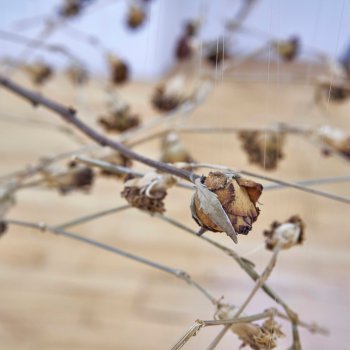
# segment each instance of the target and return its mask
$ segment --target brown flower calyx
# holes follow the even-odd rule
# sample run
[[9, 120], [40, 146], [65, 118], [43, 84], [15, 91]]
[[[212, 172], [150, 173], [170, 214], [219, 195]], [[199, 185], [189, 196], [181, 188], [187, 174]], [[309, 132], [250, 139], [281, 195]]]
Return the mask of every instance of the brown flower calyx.
[[108, 132], [123, 132], [139, 125], [140, 124], [140, 120], [138, 115], [131, 112], [131, 109], [129, 105], [125, 103], [119, 103], [109, 111], [107, 115], [103, 116], [98, 119], [100, 125]]
[[72, 65], [66, 69], [66, 74], [68, 78], [71, 82], [72, 84], [78, 86], [83, 85], [88, 82], [89, 76], [87, 70], [83, 67], [79, 65]]
[[273, 43], [273, 46], [276, 52], [282, 60], [289, 62], [294, 60], [299, 53], [300, 51], [300, 40], [298, 37], [294, 36], [287, 40], [281, 40]]
[[[131, 168], [132, 164], [132, 160], [131, 159], [126, 157], [122, 154], [119, 152], [114, 152], [110, 154], [101, 158], [101, 160], [105, 161], [114, 165], [121, 166], [127, 168]], [[126, 177], [126, 174], [122, 173], [119, 174], [114, 172], [109, 171], [105, 169], [101, 169], [100, 174], [106, 176], [113, 176], [118, 178], [122, 178], [122, 179]]]
[[48, 81], [52, 76], [53, 74], [53, 70], [50, 66], [45, 63], [41, 62], [37, 62], [33, 64], [26, 66], [25, 69], [29, 75], [34, 85], [41, 85]]
[[109, 64], [110, 72], [110, 81], [115, 85], [119, 85], [125, 83], [129, 78], [129, 68], [127, 64], [123, 61], [117, 57], [111, 54], [110, 53], [107, 57], [107, 59]]
[[162, 140], [162, 147], [161, 161], [167, 163], [193, 163], [194, 161], [192, 157], [181, 142], [176, 133], [172, 132], [166, 135]]
[[249, 162], [256, 164], [268, 170], [272, 170], [277, 168], [278, 163], [284, 156], [282, 150], [284, 145], [285, 135], [283, 132], [271, 132], [249, 131], [239, 132], [239, 135], [238, 135], [242, 142], [242, 147], [246, 152], [248, 154]]
[[208, 176], [204, 177], [196, 182], [196, 191], [192, 198], [191, 206], [192, 216], [195, 221], [203, 228], [215, 232], [226, 232], [234, 241], [235, 234], [248, 234], [252, 228], [252, 224], [256, 221], [260, 211], [256, 204], [263, 190], [263, 185], [247, 179], [226, 174], [219, 172], [210, 172]]
[[146, 16], [145, 10], [142, 6], [130, 5], [127, 20], [127, 24], [128, 28], [133, 29], [137, 29], [137, 28], [141, 27], [145, 20]]
[[175, 177], [167, 174], [160, 174], [153, 172], [145, 174], [142, 178], [134, 178], [125, 182], [123, 191], [121, 192], [121, 196], [127, 200], [129, 204], [140, 209], [153, 213], [159, 213], [161, 214], [165, 212], [164, 198], [166, 197], [168, 188], [172, 187], [177, 181]]
[[316, 139], [320, 142], [325, 146], [325, 154], [327, 155], [333, 151], [339, 153], [344, 156], [350, 159], [350, 135], [341, 129], [329, 125], [325, 125], [318, 128], [316, 132]]
[[265, 244], [267, 250], [284, 249], [288, 249], [296, 245], [302, 244], [304, 240], [304, 232], [305, 226], [302, 220], [298, 215], [294, 215], [286, 221], [282, 223], [275, 221], [270, 225], [270, 230], [265, 230], [263, 233], [266, 238]]

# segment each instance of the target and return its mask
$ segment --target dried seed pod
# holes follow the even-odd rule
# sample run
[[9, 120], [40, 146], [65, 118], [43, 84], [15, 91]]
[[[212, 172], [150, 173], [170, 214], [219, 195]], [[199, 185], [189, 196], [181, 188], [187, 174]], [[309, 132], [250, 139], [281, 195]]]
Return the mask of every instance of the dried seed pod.
[[221, 38], [214, 42], [210, 43], [210, 44], [205, 51], [205, 58], [208, 62], [209, 63], [214, 66], [219, 65], [223, 60], [228, 58], [227, 51], [226, 53], [224, 40]]
[[145, 11], [142, 7], [133, 5], [131, 5], [129, 9], [127, 20], [127, 24], [128, 28], [133, 29], [139, 28], [144, 22], [146, 17], [146, 15]]
[[183, 92], [185, 88], [185, 80], [184, 76], [180, 75], [176, 75], [168, 81], [156, 87], [155, 93], [152, 98], [152, 103], [154, 107], [161, 111], [166, 111], [164, 112], [170, 111], [178, 107], [185, 100]]
[[83, 67], [79, 65], [72, 65], [66, 70], [66, 74], [71, 82], [75, 85], [81, 85], [85, 84], [88, 80], [89, 78], [87, 70]]
[[242, 147], [248, 155], [249, 161], [259, 165], [265, 169], [270, 170], [276, 169], [278, 163], [284, 156], [282, 151], [283, 145], [284, 147], [285, 134], [281, 132], [269, 132], [249, 131], [239, 132], [239, 137], [242, 141]]
[[266, 243], [266, 249], [270, 250], [279, 249], [288, 249], [296, 245], [303, 243], [304, 239], [304, 230], [305, 226], [303, 222], [299, 216], [295, 215], [283, 223], [280, 223], [276, 221], [271, 224], [270, 230], [265, 230], [263, 233], [266, 238], [265, 245]]
[[[100, 159], [114, 165], [130, 168], [132, 166], [132, 162], [130, 158], [125, 157], [124, 155], [119, 152], [114, 152], [110, 154]], [[118, 174], [104, 169], [101, 169], [100, 173], [103, 175], [108, 176], [114, 176], [120, 178], [125, 178], [127, 174], [121, 174], [123, 173]]]
[[193, 163], [194, 161], [192, 157], [181, 142], [178, 137], [176, 133], [170, 132], [172, 133], [168, 133], [164, 138], [163, 137], [161, 151], [162, 149], [161, 161], [167, 163]]
[[299, 54], [300, 50], [300, 40], [298, 37], [294, 36], [290, 38], [291, 39], [278, 41], [273, 43], [273, 46], [275, 50], [280, 57], [282, 59], [289, 62], [295, 59], [298, 54]]
[[121, 194], [128, 202], [129, 204], [142, 210], [148, 211], [152, 213], [161, 213], [165, 212], [164, 199], [167, 194], [167, 189], [174, 185], [176, 183], [176, 179], [172, 176], [167, 174], [159, 174], [152, 172], [146, 174], [141, 178], [132, 179], [127, 181]]
[[[316, 134], [316, 139], [317, 139], [331, 150], [337, 152], [350, 159], [350, 135], [345, 132], [341, 129], [333, 127], [328, 125], [324, 125], [317, 129]], [[328, 149], [327, 148], [325, 154], [329, 154]]]
[[41, 85], [51, 78], [53, 74], [53, 69], [48, 65], [42, 62], [37, 62], [33, 64], [25, 67], [25, 68], [29, 75], [32, 81], [35, 85]]
[[129, 70], [128, 66], [125, 62], [113, 55], [108, 55], [107, 59], [108, 59], [109, 66], [110, 70], [110, 79], [113, 84], [118, 85], [126, 82], [129, 78]]
[[[222, 207], [222, 208], [235, 232], [239, 234], [248, 234], [252, 228], [252, 224], [256, 221], [260, 211], [256, 204], [262, 192], [262, 185], [247, 179], [230, 176], [220, 172], [210, 172], [208, 176], [203, 178], [201, 182], [206, 189], [215, 194]], [[214, 232], [224, 232], [228, 233], [223, 226], [227, 224], [221, 219], [216, 217], [218, 212], [216, 207], [218, 203], [214, 202], [214, 197], [210, 198], [207, 192], [205, 199], [197, 189], [192, 199], [191, 207], [193, 219], [203, 228]]]

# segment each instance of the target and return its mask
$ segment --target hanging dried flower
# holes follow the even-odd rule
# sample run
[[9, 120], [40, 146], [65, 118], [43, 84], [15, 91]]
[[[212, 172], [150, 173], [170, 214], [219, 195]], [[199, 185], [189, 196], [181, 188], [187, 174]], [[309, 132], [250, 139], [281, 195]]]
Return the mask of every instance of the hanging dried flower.
[[[130, 168], [132, 166], [132, 162], [130, 158], [125, 157], [124, 155], [119, 152], [114, 152], [110, 154], [101, 158], [101, 160], [105, 161], [114, 165]], [[109, 171], [105, 169], [101, 169], [100, 173], [103, 175], [108, 176], [114, 176], [120, 178], [125, 178], [126, 176], [127, 175], [121, 173], [119, 174]]]
[[185, 80], [184, 76], [180, 75], [176, 75], [168, 81], [156, 87], [155, 93], [152, 98], [152, 103], [154, 107], [161, 111], [167, 112], [173, 110], [179, 106], [185, 100], [184, 95], [185, 84]]
[[167, 194], [167, 189], [173, 186], [177, 180], [173, 176], [166, 174], [160, 174], [152, 172], [146, 174], [141, 178], [135, 178], [127, 181], [124, 186], [124, 189], [121, 194], [131, 205], [140, 209], [154, 213], [161, 213], [165, 212], [164, 199]]
[[316, 138], [328, 148], [325, 151], [326, 156], [329, 152], [329, 150], [337, 152], [350, 159], [350, 135], [345, 132], [341, 129], [333, 127], [328, 125], [325, 125], [317, 129], [316, 134]]
[[282, 151], [283, 145], [284, 147], [285, 134], [281, 132], [271, 132], [249, 131], [245, 131], [240, 133], [239, 132], [239, 137], [242, 141], [242, 148], [247, 152], [248, 156], [250, 162], [259, 165], [265, 169], [270, 170], [276, 169], [278, 163], [284, 156]]
[[70, 81], [75, 85], [81, 85], [85, 84], [88, 80], [89, 78], [87, 70], [83, 67], [79, 65], [71, 65], [66, 71], [66, 73]]
[[51, 78], [53, 74], [53, 69], [48, 65], [42, 62], [37, 62], [33, 64], [25, 67], [25, 68], [29, 75], [32, 81], [35, 85], [41, 85]]
[[266, 238], [265, 244], [267, 249], [272, 250], [277, 249], [288, 249], [296, 245], [303, 243], [304, 239], [304, 229], [305, 225], [299, 216], [295, 215], [283, 223], [280, 223], [276, 221], [271, 224], [270, 230], [265, 230], [264, 235]]
[[108, 60], [110, 71], [110, 79], [113, 84], [118, 85], [126, 82], [129, 78], [129, 69], [127, 64], [116, 56], [110, 54], [107, 58]]
[[140, 124], [140, 120], [138, 115], [131, 112], [130, 106], [124, 103], [114, 105], [114, 108], [108, 112], [108, 114], [99, 118], [99, 122], [102, 127], [108, 132], [114, 131], [117, 132], [123, 132], [139, 125]]
[[290, 61], [294, 60], [299, 53], [300, 51], [300, 40], [299, 38], [294, 36], [287, 40], [281, 40], [273, 43], [273, 46], [275, 50], [282, 60], [290, 62], [288, 61]]
[[209, 63], [214, 66], [219, 65], [223, 60], [228, 58], [227, 51], [226, 53], [224, 39], [221, 38], [214, 42], [211, 42], [207, 48], [205, 50], [205, 54], [204, 52], [205, 57], [208, 62]]
[[127, 24], [128, 28], [133, 29], [139, 28], [144, 22], [146, 17], [145, 11], [142, 7], [133, 5], [131, 5], [129, 9], [127, 20]]
[[256, 204], [262, 192], [262, 185], [247, 179], [234, 177], [220, 172], [210, 172], [208, 176], [196, 181], [196, 191], [192, 198], [191, 209], [194, 220], [203, 228], [215, 232], [226, 232], [234, 241], [237, 234], [248, 234], [252, 228], [252, 224], [256, 221], [260, 211]]
[[161, 161], [167, 163], [193, 163], [194, 161], [192, 157], [181, 142], [178, 137], [176, 133], [171, 132], [166, 135], [163, 139], [161, 148], [162, 152], [161, 157]]

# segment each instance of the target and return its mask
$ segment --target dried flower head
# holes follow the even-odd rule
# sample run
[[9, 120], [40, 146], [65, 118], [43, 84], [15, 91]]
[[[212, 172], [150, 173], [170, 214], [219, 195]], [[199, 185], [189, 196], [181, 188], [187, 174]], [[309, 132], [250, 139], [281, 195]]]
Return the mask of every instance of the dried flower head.
[[41, 85], [51, 78], [53, 74], [53, 70], [50, 66], [45, 63], [41, 62], [37, 62], [33, 64], [25, 67], [25, 68], [30, 77], [32, 81], [35, 85]]
[[300, 40], [298, 37], [294, 36], [287, 40], [281, 40], [274, 43], [273, 42], [273, 46], [275, 50], [282, 60], [286, 61], [290, 61], [294, 60], [299, 53], [300, 49]]
[[118, 132], [123, 132], [139, 125], [140, 124], [140, 120], [138, 115], [132, 113], [129, 105], [125, 103], [119, 103], [114, 106], [107, 114], [99, 118], [99, 123], [106, 131], [111, 132], [111, 131]]
[[298, 215], [293, 216], [283, 223], [280, 223], [276, 221], [271, 224], [270, 230], [265, 230], [264, 235], [266, 238], [265, 244], [267, 249], [271, 250], [278, 249], [288, 249], [296, 245], [302, 244], [304, 240], [304, 229], [305, 225]]
[[327, 155], [329, 150], [337, 152], [350, 159], [350, 135], [345, 132], [341, 129], [333, 127], [329, 125], [324, 125], [317, 129], [316, 134], [316, 138], [323, 144], [329, 149], [324, 150]]
[[201, 179], [202, 189], [198, 185], [192, 200], [191, 206], [193, 219], [202, 227], [213, 232], [226, 232], [228, 235], [229, 225], [234, 228], [234, 232], [240, 234], [248, 234], [252, 228], [252, 224], [256, 221], [259, 214], [259, 209], [256, 204], [262, 192], [263, 186], [250, 180], [243, 178], [238, 178], [219, 172], [210, 172], [209, 175]]
[[242, 145], [243, 149], [247, 152], [250, 162], [254, 163], [259, 165], [265, 169], [270, 170], [276, 169], [279, 160], [283, 159], [283, 154], [282, 150], [284, 143], [285, 138], [285, 134], [281, 132], [273, 132], [247, 131], [239, 133], [239, 137], [242, 141]]
[[156, 87], [155, 92], [152, 98], [152, 103], [154, 107], [161, 111], [166, 111], [164, 112], [170, 111], [178, 107], [184, 100], [183, 90], [185, 89], [185, 80], [184, 76], [180, 75], [176, 75], [168, 81]]
[[146, 17], [145, 9], [139, 6], [131, 5], [129, 8], [129, 10], [127, 20], [127, 24], [128, 28], [133, 29], [139, 28], [144, 22]]
[[278, 338], [285, 336], [281, 329], [281, 327], [272, 317], [264, 322], [261, 326], [257, 324], [251, 323], [232, 324], [231, 329], [243, 342], [242, 346], [248, 346], [254, 350], [265, 350], [274, 349], [277, 345]]
[[142, 178], [136, 178], [126, 181], [124, 188], [121, 194], [128, 202], [129, 204], [142, 210], [148, 211], [152, 213], [161, 213], [165, 212], [164, 199], [167, 194], [167, 189], [174, 185], [176, 183], [176, 179], [172, 176], [167, 174], [160, 174], [153, 172], [145, 174]]
[[181, 142], [176, 133], [172, 132], [166, 135], [162, 140], [162, 148], [161, 161], [167, 163], [193, 163], [194, 161], [192, 157]]
[[209, 63], [214, 66], [219, 65], [223, 60], [228, 58], [228, 55], [225, 49], [225, 44], [224, 39], [221, 38], [214, 42], [211, 42], [207, 48], [205, 50], [205, 57], [208, 62]]
[[[124, 155], [119, 152], [113, 152], [108, 155], [101, 158], [101, 160], [105, 161], [114, 165], [130, 168], [132, 166], [132, 162], [130, 158], [125, 157]], [[105, 169], [101, 169], [100, 173], [103, 175], [108, 176], [114, 176], [120, 178], [125, 178], [126, 175], [121, 173], [119, 174], [109, 171]]]
[[109, 54], [107, 58], [108, 60], [110, 71], [110, 79], [113, 84], [118, 85], [126, 82], [129, 78], [129, 69], [127, 64], [116, 56]]
[[81, 85], [85, 84], [88, 80], [89, 78], [88, 73], [86, 69], [80, 65], [78, 65], [74, 64], [67, 68], [66, 73], [67, 76], [72, 83], [72, 84], [77, 85]]

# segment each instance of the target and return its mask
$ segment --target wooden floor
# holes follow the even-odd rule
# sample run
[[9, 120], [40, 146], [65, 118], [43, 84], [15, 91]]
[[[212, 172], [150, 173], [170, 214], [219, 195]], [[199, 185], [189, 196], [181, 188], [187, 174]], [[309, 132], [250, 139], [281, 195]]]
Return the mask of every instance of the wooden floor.
[[[134, 262], [64, 238], [25, 229], [13, 228], [0, 240], [0, 350], [50, 350], [169, 349], [197, 318], [212, 319], [214, 309], [195, 289], [172, 277]], [[303, 246], [283, 253], [269, 283], [306, 322], [316, 321], [330, 329], [329, 337], [313, 335], [301, 329], [301, 337], [305, 349], [323, 349], [342, 350], [349, 349], [350, 311], [350, 239], [349, 206], [291, 189], [267, 191], [261, 197], [261, 214], [250, 235], [241, 238], [235, 248], [225, 235], [209, 233], [211, 237], [231, 247], [254, 262], [261, 272], [271, 255], [263, 249], [253, 250], [263, 244], [262, 232], [274, 220], [283, 220], [294, 214], [300, 214], [306, 223], [306, 241]], [[158, 262], [187, 271], [217, 297], [224, 296], [227, 301], [240, 304], [254, 284], [231, 259], [205, 242], [132, 208], [81, 226], [74, 231]], [[237, 83], [226, 77], [217, 87], [206, 103], [197, 110], [188, 122], [192, 125], [241, 126], [264, 125], [269, 122], [282, 121], [309, 124], [330, 123], [350, 129], [350, 103], [330, 108], [330, 118], [312, 106], [313, 91], [310, 86], [275, 83]], [[18, 193], [16, 207], [9, 213], [9, 217], [53, 224], [123, 204], [120, 194], [122, 184], [113, 180], [98, 180], [90, 195], [80, 193], [63, 196], [48, 190], [24, 190]], [[68, 137], [51, 130], [1, 121], [0, 128], [0, 172], [5, 173], [35, 162], [40, 156], [50, 155], [77, 147]], [[349, 174], [349, 165], [336, 158], [324, 158], [315, 146], [296, 136], [290, 136], [286, 144], [285, 157], [278, 170], [269, 175], [290, 181]], [[235, 135], [183, 135], [182, 139], [197, 160], [267, 173], [249, 164]], [[77, 108], [84, 119], [90, 123], [103, 109], [104, 97], [92, 83], [82, 91], [76, 91], [59, 77], [56, 82], [48, 83], [45, 93]], [[0, 90], [0, 112], [5, 115], [29, 116], [37, 115], [46, 120], [58, 118], [40, 108], [35, 110], [23, 101]], [[173, 189], [166, 202], [168, 215], [195, 229], [189, 210], [190, 191]], [[145, 121], [155, 117], [148, 102], [152, 89], [150, 84], [135, 83], [122, 88], [121, 93], [132, 100]], [[185, 349], [204, 349], [218, 332], [219, 328], [205, 328], [186, 345]], [[257, 298], [247, 309], [248, 314], [276, 305], [260, 292]], [[340, 184], [317, 186], [323, 190], [350, 197], [350, 185]], [[159, 142], [153, 141], [136, 149], [155, 158], [159, 156]], [[217, 349], [238, 349], [239, 341], [230, 333]], [[283, 326], [288, 339], [281, 341], [279, 348], [286, 349], [290, 339], [289, 327]]]

